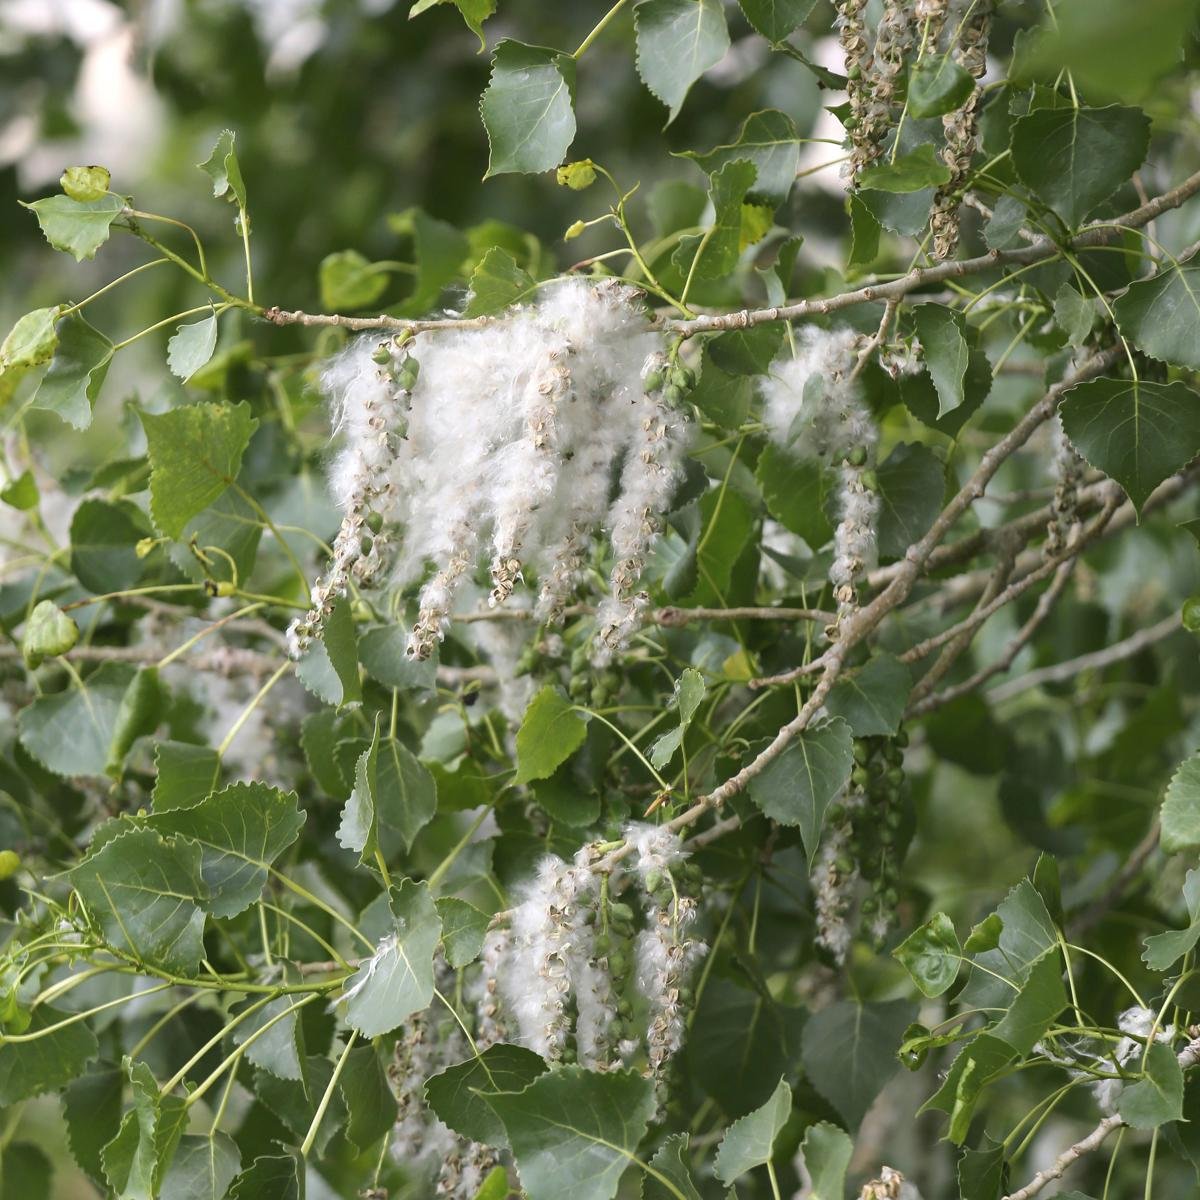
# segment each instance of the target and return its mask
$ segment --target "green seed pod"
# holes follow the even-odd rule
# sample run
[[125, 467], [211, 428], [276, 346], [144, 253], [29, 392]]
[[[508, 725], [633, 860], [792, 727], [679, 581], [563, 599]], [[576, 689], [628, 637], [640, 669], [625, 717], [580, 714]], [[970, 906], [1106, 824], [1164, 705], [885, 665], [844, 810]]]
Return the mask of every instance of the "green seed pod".
[[591, 704], [593, 708], [602, 708], [608, 704], [612, 697], [608, 688], [602, 683], [595, 683], [591, 690]]
[[686, 391], [672, 383], [663, 388], [662, 395], [665, 402], [672, 407], [676, 407], [684, 402], [686, 398]]
[[678, 869], [676, 873], [681, 876], [690, 885], [694, 887], [700, 885], [703, 881], [703, 872], [700, 866], [693, 861], [683, 863]]
[[609, 955], [609, 967], [614, 976], [620, 977], [626, 973], [628, 966], [628, 959], [625, 953], [621, 951], [615, 951]]
[[835, 868], [840, 874], [847, 875], [851, 874], [854, 868], [852, 860], [847, 856], [843, 855], [838, 857], [835, 861]]
[[858, 766], [853, 769], [851, 776], [851, 782], [857, 787], [864, 788], [868, 786], [871, 776], [870, 770], [865, 766]]
[[857, 763], [865, 763], [869, 755], [869, 748], [864, 740], [857, 740], [854, 744], [854, 758]]
[[663, 387], [664, 381], [664, 373], [658, 369], [652, 369], [643, 376], [644, 390], [649, 393], [657, 391]]
[[570, 1065], [575, 1063], [576, 1059], [576, 1052], [574, 1048], [568, 1046], [563, 1048], [560, 1057], [560, 1061], [564, 1064]]
[[885, 814], [885, 821], [888, 827], [893, 830], [898, 830], [903, 821], [903, 815], [897, 808], [892, 808]]
[[590, 684], [588, 678], [582, 675], [573, 675], [569, 681], [568, 690], [570, 698], [577, 701], [581, 700], [587, 695], [590, 688]]
[[578, 674], [586, 671], [589, 664], [589, 648], [585, 645], [576, 647], [572, 652], [570, 659], [570, 667], [573, 674]]
[[644, 879], [644, 883], [647, 890], [652, 893], [657, 891], [662, 885], [664, 881], [662, 872], [657, 869], [652, 869], [646, 872]]
[[610, 903], [610, 916], [612, 920], [632, 924], [634, 917], [633, 909], [627, 904], [620, 901]]
[[868, 896], [863, 901], [861, 907], [862, 913], [868, 915], [874, 913], [877, 908], [877, 902], [873, 896]]
[[686, 1004], [692, 1004], [694, 997], [693, 990], [689, 987], [685, 986], [681, 986], [678, 991], [680, 1001]]
[[595, 939], [595, 951], [598, 957], [602, 957], [610, 952], [611, 946], [611, 937], [606, 933], [599, 933]]
[[878, 478], [875, 471], [869, 469], [861, 472], [859, 477], [862, 484], [865, 489], [872, 492], [878, 492], [879, 488]]
[[617, 1002], [617, 1010], [618, 1014], [622, 1019], [627, 1021], [633, 1018], [633, 1008], [631, 1003], [627, 1000], [623, 998]]
[[908, 734], [905, 730], [901, 729], [893, 738], [894, 745], [901, 748], [906, 748], [909, 744], [910, 740]]
[[860, 467], [864, 466], [867, 460], [867, 451], [865, 447], [860, 445], [853, 448], [846, 456], [846, 462], [853, 467]]
[[389, 363], [391, 360], [391, 353], [386, 344], [380, 344], [371, 355], [372, 361], [377, 364], [382, 365]]
[[903, 783], [905, 776], [903, 769], [898, 766], [892, 766], [886, 771], [885, 779], [892, 787], [897, 788]]
[[369, 531], [373, 534], [378, 534], [382, 528], [383, 522], [382, 516], [377, 512], [372, 512], [367, 515], [365, 523]]
[[671, 382], [686, 391], [692, 390], [696, 384], [696, 377], [694, 371], [686, 365], [680, 363], [675, 366], [671, 376]]
[[888, 887], [884, 893], [883, 900], [890, 909], [894, 909], [899, 901], [899, 897], [898, 892], [895, 887]]

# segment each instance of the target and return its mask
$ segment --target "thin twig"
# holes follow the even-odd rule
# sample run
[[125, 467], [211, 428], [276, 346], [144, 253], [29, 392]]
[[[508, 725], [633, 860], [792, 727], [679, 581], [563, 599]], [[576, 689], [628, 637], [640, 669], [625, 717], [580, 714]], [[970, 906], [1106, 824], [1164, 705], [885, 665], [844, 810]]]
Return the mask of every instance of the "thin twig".
[[994, 703], [1001, 703], [1025, 691], [1051, 683], [1064, 682], [1086, 671], [1100, 670], [1135, 656], [1148, 647], [1164, 639], [1182, 628], [1178, 613], [1173, 613], [1160, 621], [1111, 646], [1069, 660], [1031, 671], [985, 692], [986, 699]]

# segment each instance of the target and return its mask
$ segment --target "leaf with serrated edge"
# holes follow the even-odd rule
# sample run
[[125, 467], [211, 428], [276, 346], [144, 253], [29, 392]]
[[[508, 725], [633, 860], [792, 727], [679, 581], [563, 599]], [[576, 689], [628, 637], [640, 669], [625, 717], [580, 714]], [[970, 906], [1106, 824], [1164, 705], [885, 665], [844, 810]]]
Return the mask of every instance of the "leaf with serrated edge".
[[182, 838], [166, 839], [150, 828], [132, 827], [104, 844], [66, 874], [111, 946], [139, 960], [155, 963], [178, 973], [194, 972], [203, 956], [202, 935], [206, 916], [199, 905], [206, 892], [200, 873], [201, 846]]
[[570, 702], [557, 688], [547, 685], [533, 698], [525, 712], [516, 739], [518, 769], [514, 783], [520, 784], [548, 777], [581, 746], [586, 737], [587, 727]]
[[258, 424], [246, 402], [231, 405], [204, 402], [159, 414], [139, 413], [146, 435], [151, 469], [151, 514], [157, 526], [170, 537], [180, 537], [188, 521], [216, 501], [236, 478], [244, 452]]
[[504, 1124], [527, 1200], [613, 1200], [622, 1176], [635, 1159], [635, 1152], [645, 1134], [655, 1108], [652, 1083], [635, 1071], [625, 1070], [594, 1074], [575, 1066], [560, 1068], [540, 1076], [521, 1092], [490, 1094], [486, 1097]]
[[34, 213], [44, 236], [53, 248], [70, 253], [77, 262], [93, 258], [98, 250], [109, 238], [112, 224], [126, 206], [127, 200], [123, 197], [109, 194], [94, 200], [84, 201], [76, 200], [66, 195], [55, 195], [30, 203], [20, 202]]
[[908, 666], [891, 655], [878, 653], [856, 672], [842, 676], [830, 692], [825, 707], [830, 716], [840, 716], [847, 721], [856, 737], [892, 736], [898, 733], [912, 684], [912, 675]]
[[1080, 383], [1067, 392], [1059, 409], [1063, 427], [1072, 443], [1089, 464], [1117, 481], [1138, 510], [1162, 481], [1187, 465], [1200, 451], [1200, 397], [1184, 384], [1102, 378]]
[[573, 107], [574, 59], [554, 49], [505, 40], [495, 46], [491, 78], [479, 105], [490, 147], [489, 164], [485, 178], [508, 172], [535, 173], [552, 169], [560, 164], [575, 136], [576, 124]]
[[179, 379], [186, 382], [210, 360], [216, 348], [218, 329], [218, 318], [214, 313], [196, 322], [180, 325], [168, 342], [168, 368]]
[[1121, 332], [1147, 355], [1178, 367], [1200, 368], [1200, 258], [1192, 256], [1186, 259], [1175, 261], [1151, 278], [1134, 282], [1113, 304], [1113, 312]]
[[644, 84], [669, 108], [668, 125], [677, 116], [692, 85], [707, 70], [722, 59], [731, 45], [721, 0], [641, 0], [634, 9], [636, 31], [637, 67]]
[[425, 1085], [425, 1094], [429, 1106], [442, 1122], [459, 1134], [471, 1140], [499, 1147], [508, 1145], [504, 1125], [489, 1102], [492, 1093], [520, 1092], [547, 1070], [547, 1064], [539, 1055], [521, 1046], [498, 1042], [488, 1048], [478, 1057], [447, 1067], [430, 1078]]
[[807, 1172], [812, 1181], [810, 1200], [843, 1200], [846, 1174], [854, 1149], [852, 1140], [843, 1130], [828, 1122], [820, 1122], [807, 1127], [801, 1149]]
[[689, 1137], [685, 1132], [668, 1136], [650, 1161], [649, 1170], [643, 1175], [642, 1200], [701, 1200], [692, 1175], [689, 1163]]
[[35, 1035], [56, 1026], [63, 1026], [23, 1042], [14, 1042], [0, 1039], [0, 1107], [7, 1107], [50, 1091], [58, 1091], [82, 1073], [88, 1063], [96, 1057], [99, 1049], [95, 1034], [85, 1023], [77, 1021], [63, 1025], [72, 1015], [42, 1003], [33, 1010], [26, 1035]]
[[733, 159], [745, 159], [755, 164], [757, 175], [750, 194], [762, 196], [776, 206], [785, 202], [795, 180], [800, 150], [799, 134], [793, 121], [788, 115], [773, 108], [750, 114], [746, 118], [733, 141], [704, 153], [693, 151], [682, 152], [682, 157], [690, 158], [709, 174]]
[[1167, 853], [1175, 853], [1193, 850], [1200, 846], [1200, 753], [1182, 761], [1168, 784], [1160, 812], [1162, 846]]
[[77, 429], [86, 429], [91, 423], [93, 406], [101, 388], [114, 352], [113, 342], [75, 313], [60, 320], [56, 327], [57, 343], [50, 364], [31, 400], [32, 407], [54, 412]]
[[763, 1106], [732, 1124], [726, 1132], [719, 1146], [714, 1166], [715, 1173], [725, 1184], [731, 1184], [744, 1173], [771, 1160], [775, 1140], [790, 1115], [792, 1101], [791, 1090], [786, 1081], [781, 1078], [773, 1094]]
[[237, 915], [260, 897], [271, 865], [297, 838], [307, 816], [299, 810], [296, 793], [285, 793], [261, 783], [236, 783], [207, 797], [198, 804], [169, 810], [146, 818], [147, 825], [166, 835], [178, 834], [197, 844], [202, 851], [201, 874], [209, 893], [204, 905], [213, 916], [225, 918]]
[[848, 723], [837, 717], [814, 724], [797, 735], [788, 747], [750, 782], [750, 796], [766, 816], [783, 824], [798, 826], [810, 865], [816, 856], [826, 811], [849, 778], [853, 765], [853, 737]]
[[395, 1030], [409, 1015], [428, 1007], [434, 990], [433, 956], [441, 935], [441, 921], [426, 884], [405, 880], [390, 889], [389, 900], [392, 924], [371, 958], [361, 964], [342, 995], [347, 1023], [367, 1039]]

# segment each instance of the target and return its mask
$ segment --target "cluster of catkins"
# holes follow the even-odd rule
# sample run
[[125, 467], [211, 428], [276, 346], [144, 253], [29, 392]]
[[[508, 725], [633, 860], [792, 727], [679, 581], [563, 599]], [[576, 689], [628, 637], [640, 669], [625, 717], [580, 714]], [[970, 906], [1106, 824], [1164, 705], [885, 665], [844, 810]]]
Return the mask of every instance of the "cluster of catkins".
[[905, 782], [903, 759], [908, 737], [902, 730], [896, 736], [863, 738], [855, 742], [855, 765], [844, 789], [828, 809], [825, 834], [811, 876], [816, 922], [816, 942], [837, 966], [844, 963], [854, 937], [853, 919], [856, 909], [860, 931], [876, 945], [882, 945], [895, 921], [901, 856], [900, 833], [904, 822]]
[[[436, 1196], [450, 1200], [474, 1200], [485, 1177], [499, 1161], [494, 1149], [459, 1136], [436, 1118], [425, 1103], [424, 1086], [432, 1075], [468, 1057], [466, 1038], [450, 1016], [438, 1026], [432, 1009], [412, 1016], [397, 1040], [387, 1074], [397, 1105], [397, 1116], [393, 1127], [392, 1152], [395, 1158], [422, 1173], [437, 1168]], [[442, 959], [437, 962], [439, 990], [453, 990], [452, 974]]]
[[[513, 913], [508, 927], [490, 930], [484, 946], [480, 976], [475, 988], [478, 1045], [506, 1039], [527, 1046], [551, 1062], [575, 1062], [597, 1071], [631, 1064], [645, 1042], [646, 1073], [662, 1085], [669, 1060], [683, 1042], [691, 972], [707, 947], [690, 933], [697, 915], [697, 901], [688, 891], [698, 883], [696, 870], [686, 861], [678, 836], [656, 825], [632, 823], [625, 830], [633, 861], [630, 868], [605, 874], [594, 869], [601, 852], [586, 845], [569, 864], [552, 855], [543, 859]], [[639, 931], [636, 907], [615, 894], [632, 881], [623, 894], [639, 900], [643, 926]]]
[[849, 330], [828, 331], [807, 325], [799, 332], [795, 355], [776, 360], [761, 385], [764, 401], [764, 422], [770, 437], [799, 456], [840, 468], [838, 499], [839, 522], [834, 533], [834, 558], [829, 571], [840, 622], [858, 608], [858, 583], [876, 559], [877, 527], [880, 503], [874, 467], [878, 435], [855, 378], [857, 335]]
[[597, 615], [598, 658], [605, 658], [628, 642], [649, 599], [638, 587], [643, 567], [677, 482], [687, 430], [680, 404], [692, 380], [690, 370], [669, 359], [636, 290], [613, 281], [566, 280], [545, 287], [538, 301], [486, 324], [355, 343], [329, 364], [321, 380], [345, 440], [331, 472], [331, 488], [343, 517], [329, 568], [313, 589], [313, 608], [291, 628], [292, 652], [299, 654], [319, 631], [337, 598], [352, 587], [381, 583], [384, 570], [398, 588], [425, 578], [408, 653], [426, 659], [444, 635], [457, 594], [483, 557], [489, 564], [491, 605], [503, 605], [527, 570], [537, 574], [537, 616], [553, 624], [584, 579], [592, 537], [604, 529], [613, 553], [610, 590]]
[[[863, 169], [881, 158], [888, 134], [900, 126], [899, 80], [908, 62], [947, 53], [977, 81], [985, 74], [987, 44], [994, 4], [993, 0], [885, 0], [872, 42], [865, 20], [866, 0], [837, 0], [837, 27], [846, 65], [849, 114], [845, 122], [851, 152], [843, 173], [854, 187]], [[952, 257], [958, 247], [960, 198], [978, 142], [978, 116], [983, 93], [976, 86], [959, 109], [942, 116], [944, 143], [940, 156], [950, 171], [950, 179], [936, 191], [931, 216], [934, 256], [940, 259]]]
[[1078, 489], [1086, 471], [1086, 463], [1067, 438], [1060, 419], [1056, 418], [1053, 424], [1053, 456], [1052, 463], [1055, 482], [1055, 492], [1051, 504], [1051, 517], [1047, 524], [1047, 536], [1042, 549], [1046, 557], [1054, 557], [1060, 554], [1079, 536], [1081, 525], [1078, 503]]

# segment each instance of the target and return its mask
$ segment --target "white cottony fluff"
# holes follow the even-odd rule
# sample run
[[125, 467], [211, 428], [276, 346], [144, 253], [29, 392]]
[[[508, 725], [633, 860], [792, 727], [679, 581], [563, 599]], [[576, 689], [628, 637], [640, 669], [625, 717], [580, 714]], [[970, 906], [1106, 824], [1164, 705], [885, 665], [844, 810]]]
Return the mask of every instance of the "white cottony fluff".
[[[1123, 1068], [1144, 1051], [1146, 1042], [1155, 1028], [1157, 1014], [1153, 1010], [1134, 1005], [1122, 1012], [1118, 1019], [1118, 1027], [1125, 1036], [1117, 1042], [1110, 1056], [1096, 1057], [1097, 1066], [1107, 1066], [1112, 1070], [1113, 1060]], [[1104, 1079], [1093, 1085], [1093, 1093], [1101, 1110], [1107, 1114], [1115, 1113], [1124, 1082], [1119, 1079]], [[1175, 1026], [1168, 1026], [1155, 1031], [1155, 1041], [1170, 1043], [1175, 1037]]]
[[857, 583], [876, 560], [876, 534], [880, 504], [871, 470], [875, 460], [878, 435], [855, 378], [857, 334], [849, 330], [826, 331], [809, 325], [800, 332], [796, 356], [776, 360], [761, 387], [764, 400], [763, 418], [772, 439], [798, 455], [841, 469], [838, 498], [839, 519], [834, 538], [834, 557], [829, 573], [840, 618], [857, 608]]
[[511, 920], [512, 947], [500, 976], [500, 991], [517, 1024], [520, 1042], [549, 1060], [561, 1058], [570, 1030], [571, 963], [579, 936], [579, 893], [591, 887], [592, 872], [571, 867], [552, 854], [541, 860], [533, 879], [524, 888], [522, 902], [514, 909]]
[[[555, 618], [583, 577], [588, 542], [599, 529], [610, 529], [614, 554], [613, 595], [627, 610], [650, 543], [674, 489], [685, 441], [684, 419], [643, 387], [643, 373], [662, 357], [662, 335], [655, 331], [634, 290], [615, 281], [566, 280], [544, 288], [537, 302], [481, 327], [429, 331], [401, 342], [362, 338], [334, 360], [322, 380], [345, 434], [344, 446], [332, 470], [332, 486], [344, 519], [329, 577], [344, 591], [350, 577], [343, 561], [361, 544], [365, 511], [377, 514], [383, 525], [368, 550], [374, 568], [390, 534], [399, 534], [392, 579], [399, 587], [415, 583], [432, 563], [434, 573], [422, 590], [409, 653], [425, 658], [444, 634], [457, 592], [485, 554], [492, 574], [491, 603], [502, 604], [529, 570], [537, 574], [539, 616]], [[610, 649], [627, 641], [629, 621], [609, 620], [603, 641]], [[329, 588], [320, 584], [315, 599], [316, 619], [299, 625], [301, 635], [318, 627]], [[610, 492], [619, 467], [619, 494], [610, 507]]]
[[678, 834], [662, 826], [644, 822], [628, 822], [622, 830], [625, 840], [632, 847], [635, 857], [634, 866], [645, 889], [648, 877], [653, 872], [661, 873], [684, 857], [681, 840]]

